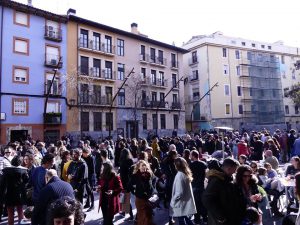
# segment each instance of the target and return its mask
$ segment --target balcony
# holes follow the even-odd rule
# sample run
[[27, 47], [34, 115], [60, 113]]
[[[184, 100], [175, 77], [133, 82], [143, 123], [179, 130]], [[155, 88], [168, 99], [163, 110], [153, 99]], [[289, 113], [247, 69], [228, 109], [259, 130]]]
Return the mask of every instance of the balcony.
[[188, 77], [188, 78], [190, 82], [197, 81], [199, 78], [198, 74], [194, 74]]
[[163, 88], [167, 88], [168, 84], [167, 86], [167, 79], [157, 79], [153, 80], [149, 77], [146, 77], [146, 78], [142, 80], [141, 84], [145, 86], [149, 86]]
[[171, 61], [171, 67], [170, 68], [174, 70], [178, 70], [179, 66], [179, 62], [177, 61]]
[[62, 113], [44, 113], [44, 124], [57, 125], [61, 124], [62, 120]]
[[92, 67], [80, 66], [78, 69], [78, 73], [82, 76], [86, 76], [91, 77], [96, 79], [100, 79], [113, 81], [116, 80], [116, 72], [111, 70], [110, 68], [102, 69], [102, 70], [98, 67]]
[[181, 105], [180, 102], [172, 102], [171, 109], [181, 109]]
[[169, 102], [161, 101], [154, 101], [146, 100], [142, 100], [141, 105], [141, 107], [150, 108], [166, 108], [166, 106], [168, 103]]
[[189, 65], [193, 65], [198, 63], [198, 57], [196, 56], [192, 56], [194, 57], [189, 58]]
[[139, 61], [142, 63], [148, 63], [152, 64], [156, 66], [165, 67], [167, 66], [167, 60], [166, 58], [151, 56], [148, 54], [139, 54]]
[[100, 96], [96, 94], [90, 94], [82, 92], [79, 94], [80, 100], [80, 104], [83, 105], [99, 105], [106, 106], [111, 105], [112, 99], [111, 97], [107, 96]]
[[80, 49], [94, 52], [102, 54], [109, 56], [114, 56], [115, 54], [115, 46], [111, 45], [106, 45], [108, 44], [98, 42], [93, 40], [84, 40], [81, 38], [79, 38], [78, 41], [78, 48], [80, 48]]
[[51, 26], [46, 25], [48, 26], [45, 26], [45, 31], [44, 35], [45, 39], [53, 41], [60, 42], [62, 41], [62, 30], [58, 28], [55, 28]]
[[[49, 95], [52, 96], [61, 96], [62, 94], [62, 90], [61, 85], [54, 82], [51, 87], [50, 90]], [[45, 83], [44, 90], [44, 94], [47, 95], [50, 84], [49, 83]]]
[[45, 60], [44, 65], [48, 67], [55, 68], [62, 68], [63, 64], [61, 60], [60, 62], [59, 59], [62, 57], [58, 55], [48, 54], [46, 52], [45, 56]]

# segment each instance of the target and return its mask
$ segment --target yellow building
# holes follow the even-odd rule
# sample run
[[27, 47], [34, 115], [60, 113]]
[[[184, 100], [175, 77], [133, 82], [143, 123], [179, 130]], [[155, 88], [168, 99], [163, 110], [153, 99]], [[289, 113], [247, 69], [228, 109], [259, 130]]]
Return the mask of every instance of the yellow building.
[[[191, 52], [184, 55], [185, 72], [190, 75], [185, 88], [187, 130], [191, 129], [192, 125], [193, 130], [202, 129], [207, 129], [218, 126], [228, 126], [238, 129], [259, 129], [265, 127], [272, 130], [276, 128], [288, 128], [295, 127], [296, 123], [300, 119], [298, 110], [290, 99], [284, 97], [283, 90], [299, 80], [299, 72], [295, 70], [294, 64], [297, 59], [299, 59], [298, 48], [285, 46], [280, 41], [275, 43], [267, 43], [225, 36], [221, 32], [217, 32], [210, 35], [203, 35], [195, 36], [182, 47]], [[215, 85], [217, 84], [209, 94], [205, 95], [209, 89]], [[203, 96], [203, 100], [199, 101]]]
[[[126, 137], [146, 137], [150, 132], [162, 135], [170, 135], [175, 128], [182, 134], [185, 130], [183, 95], [184, 93], [183, 82], [176, 82], [183, 76], [182, 57], [186, 50], [151, 39], [139, 32], [135, 23], [131, 24], [131, 32], [121, 30], [105, 25], [78, 17], [74, 15], [69, 15], [68, 32], [68, 100], [71, 105], [68, 111], [67, 131], [73, 134], [88, 135], [94, 138], [103, 138], [109, 135], [115, 136], [119, 134]], [[177, 87], [172, 87], [177, 83]]]

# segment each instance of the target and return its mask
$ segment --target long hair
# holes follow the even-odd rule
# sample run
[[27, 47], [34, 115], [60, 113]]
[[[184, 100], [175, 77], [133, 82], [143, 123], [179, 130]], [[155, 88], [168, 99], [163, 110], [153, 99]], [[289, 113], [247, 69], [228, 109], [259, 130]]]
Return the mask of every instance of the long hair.
[[142, 164], [146, 165], [147, 169], [147, 173], [148, 171], [152, 177], [153, 175], [153, 173], [150, 167], [149, 163], [148, 163], [144, 160], [139, 160], [135, 165], [133, 170], [133, 174], [135, 174], [139, 171], [140, 167]]
[[105, 163], [103, 163], [103, 170], [101, 176], [102, 179], [107, 180], [108, 180], [115, 176], [116, 174], [113, 168], [113, 165], [111, 163], [107, 162]]
[[120, 164], [124, 162], [129, 159], [132, 159], [133, 158], [131, 152], [130, 153], [129, 149], [126, 148], [122, 150], [120, 154], [119, 164], [120, 162]]
[[179, 157], [175, 159], [175, 166], [177, 170], [185, 174], [190, 182], [193, 180], [192, 173], [185, 159], [181, 157]]
[[257, 183], [257, 181], [253, 175], [253, 172], [250, 166], [246, 165], [242, 165], [238, 167], [236, 174], [235, 180], [236, 184], [239, 184], [237, 185], [242, 186], [243, 184], [243, 176], [245, 172], [249, 172], [252, 176], [250, 179], [248, 184], [251, 185]]

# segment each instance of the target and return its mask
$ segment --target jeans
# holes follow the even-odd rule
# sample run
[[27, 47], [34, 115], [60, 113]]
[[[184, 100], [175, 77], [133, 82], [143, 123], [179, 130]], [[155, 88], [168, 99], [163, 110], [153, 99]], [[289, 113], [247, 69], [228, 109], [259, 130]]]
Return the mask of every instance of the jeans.
[[178, 219], [179, 225], [194, 225], [194, 223], [186, 216], [181, 216], [183, 217], [178, 217]]

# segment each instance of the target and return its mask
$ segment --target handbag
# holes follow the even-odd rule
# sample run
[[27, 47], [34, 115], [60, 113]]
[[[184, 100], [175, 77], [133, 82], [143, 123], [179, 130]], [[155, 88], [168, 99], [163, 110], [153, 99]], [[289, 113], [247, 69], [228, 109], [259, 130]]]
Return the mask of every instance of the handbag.
[[152, 209], [157, 208], [159, 205], [159, 198], [157, 194], [152, 194], [152, 196], [148, 199], [148, 203], [149, 203]]

